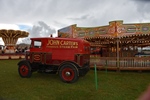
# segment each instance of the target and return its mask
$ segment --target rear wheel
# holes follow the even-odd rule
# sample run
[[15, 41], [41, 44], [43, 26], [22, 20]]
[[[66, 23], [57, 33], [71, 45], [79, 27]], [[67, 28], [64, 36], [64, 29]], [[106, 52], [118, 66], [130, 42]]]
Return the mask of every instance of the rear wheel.
[[26, 61], [23, 61], [19, 63], [18, 66], [18, 71], [20, 76], [24, 78], [28, 78], [31, 77], [32, 73], [30, 64]]
[[59, 71], [59, 76], [63, 82], [72, 83], [78, 80], [78, 71], [74, 65], [72, 64], [65, 64], [62, 66], [61, 67]]

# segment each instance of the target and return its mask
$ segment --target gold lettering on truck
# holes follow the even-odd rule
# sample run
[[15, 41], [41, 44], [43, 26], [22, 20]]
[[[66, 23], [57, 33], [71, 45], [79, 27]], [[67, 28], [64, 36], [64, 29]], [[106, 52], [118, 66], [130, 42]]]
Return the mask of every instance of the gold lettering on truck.
[[59, 42], [61, 41], [57, 40], [48, 40], [47, 46], [48, 45], [59, 45]]
[[56, 40], [48, 40], [47, 45], [47, 47], [52, 48], [78, 48], [78, 42], [72, 41]]

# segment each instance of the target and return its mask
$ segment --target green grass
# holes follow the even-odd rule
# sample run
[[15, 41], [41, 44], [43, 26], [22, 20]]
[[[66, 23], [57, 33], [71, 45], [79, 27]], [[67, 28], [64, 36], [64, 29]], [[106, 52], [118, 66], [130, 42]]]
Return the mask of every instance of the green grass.
[[139, 96], [147, 87], [150, 83], [150, 72], [141, 72], [143, 73], [135, 72], [116, 72], [108, 71], [107, 73], [104, 71], [98, 71], [98, 90], [96, 90], [95, 85], [94, 78], [95, 80], [94, 74], [94, 70], [90, 70], [86, 76], [82, 77], [80, 77], [78, 81], [76, 83], [70, 84], [64, 83], [60, 80], [58, 75], [36, 73], [33, 73], [31, 78], [21, 78], [18, 73], [18, 68], [17, 64], [20, 60], [0, 60], [0, 100], [52, 100], [86, 100], [84, 99], [91, 100], [134, 100], [139, 97]]

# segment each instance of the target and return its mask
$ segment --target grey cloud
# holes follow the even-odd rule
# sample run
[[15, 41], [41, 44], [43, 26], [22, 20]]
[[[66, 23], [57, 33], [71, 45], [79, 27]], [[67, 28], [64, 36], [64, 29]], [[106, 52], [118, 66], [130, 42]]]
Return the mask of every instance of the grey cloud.
[[47, 25], [46, 23], [42, 21], [40, 21], [36, 22], [33, 26], [31, 30], [30, 28], [29, 31], [28, 29], [29, 35], [28, 37], [21, 40], [21, 42], [25, 43], [30, 44], [30, 38], [37, 37], [49, 37], [51, 33], [52, 34], [56, 34], [56, 30]]
[[65, 27], [69, 25], [66, 23], [64, 23], [61, 21], [62, 22], [55, 20], [53, 24], [58, 27], [60, 28], [61, 27]]
[[145, 3], [150, 2], [150, 0], [133, 0], [137, 2], [141, 2]]
[[150, 0], [132, 0], [135, 2], [136, 8], [137, 11], [139, 16], [140, 16], [140, 21], [147, 20], [149, 20], [150, 16], [150, 9], [149, 11], [150, 7]]
[[16, 1], [10, 0], [0, 0], [0, 15], [1, 23], [10, 23], [8, 24], [17, 23], [32, 23], [41, 20], [45, 22], [49, 25], [54, 26], [58, 28], [62, 28], [71, 24], [75, 24], [83, 26], [91, 26], [104, 25], [109, 23], [109, 21], [116, 20], [120, 19], [130, 23], [135, 22], [136, 22], [140, 19], [146, 19], [148, 20], [149, 9], [150, 5], [149, 4], [149, 0], [114, 0], [116, 1], [108, 0], [43, 0], [45, 1], [39, 0], [40, 1], [34, 0], [14, 0]]
[[[101, 5], [102, 4], [106, 2], [99, 0], [92, 1], [94, 0], [89, 0], [85, 2], [84, 0], [46, 0], [42, 1], [32, 0], [31, 1], [27, 0], [18, 0], [14, 1], [10, 0], [2, 0], [3, 2], [4, 3], [0, 3], [1, 5], [0, 15], [4, 15], [2, 16], [0, 16], [0, 19], [6, 19], [1, 21], [4, 23], [13, 23], [19, 21], [23, 23], [26, 22], [34, 22], [38, 20], [48, 21], [48, 23], [53, 23], [58, 20], [60, 21], [65, 20], [71, 15], [72, 16], [77, 16], [86, 14], [91, 12], [93, 8], [100, 7]], [[11, 16], [13, 17], [10, 17]]]
[[76, 20], [85, 20], [90, 18], [90, 15], [86, 15], [88, 14], [84, 15], [83, 15], [79, 17], [75, 17], [69, 18], [67, 19]]
[[39, 21], [34, 25], [33, 25], [32, 29], [28, 30], [30, 34], [29, 37], [47, 37], [51, 35], [49, 34], [54, 34], [57, 32], [55, 31], [57, 30], [53, 29], [45, 23], [43, 21]]
[[[118, 20], [123, 20], [125, 24], [126, 22], [130, 23], [135, 22], [150, 21], [150, 5], [149, 0], [14, 0], [0, 0], [0, 23], [8, 24], [33, 23], [38, 21], [42, 21], [37, 23], [39, 24], [38, 25], [34, 25], [32, 29], [28, 31], [30, 31], [30, 37], [34, 37], [49, 36], [50, 33], [54, 33], [56, 32], [55, 28], [60, 29], [67, 26], [74, 24], [77, 24], [77, 26], [90, 27], [101, 26], [108, 25], [109, 21]], [[54, 27], [55, 29], [51, 28]]]
[[136, 0], [138, 1], [135, 0], [134, 1], [137, 6], [137, 10], [142, 13], [143, 12], [150, 12], [149, 10], [150, 6], [150, 0]]

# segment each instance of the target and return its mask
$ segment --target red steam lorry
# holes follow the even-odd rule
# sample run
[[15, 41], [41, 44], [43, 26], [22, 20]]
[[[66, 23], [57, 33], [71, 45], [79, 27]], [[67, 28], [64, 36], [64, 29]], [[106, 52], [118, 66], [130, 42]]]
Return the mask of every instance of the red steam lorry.
[[31, 38], [31, 45], [29, 50], [27, 51], [26, 52], [25, 59], [20, 61], [18, 64], [18, 69], [19, 75], [23, 78], [27, 78], [31, 77], [32, 73], [32, 72], [39, 71], [37, 72], [51, 73], [55, 74], [58, 73], [60, 78], [63, 82], [72, 83], [78, 80], [79, 76], [84, 76], [89, 71], [90, 67], [89, 68], [90, 58], [90, 45], [87, 41], [82, 39], [66, 38], [54, 38], [48, 37], [44, 38]]

